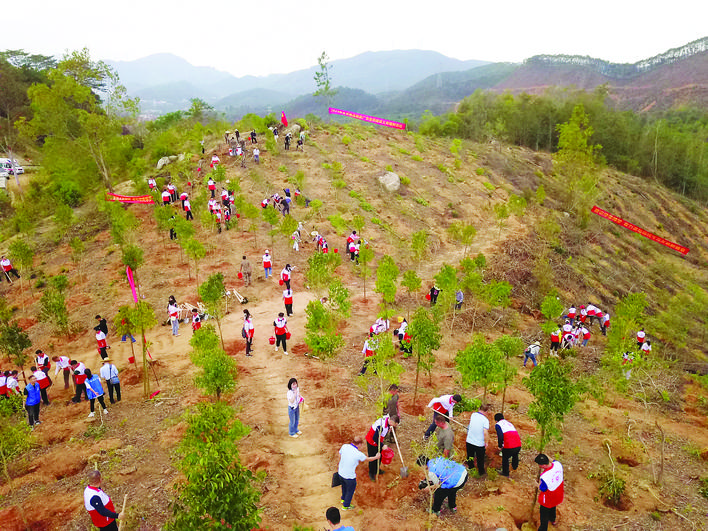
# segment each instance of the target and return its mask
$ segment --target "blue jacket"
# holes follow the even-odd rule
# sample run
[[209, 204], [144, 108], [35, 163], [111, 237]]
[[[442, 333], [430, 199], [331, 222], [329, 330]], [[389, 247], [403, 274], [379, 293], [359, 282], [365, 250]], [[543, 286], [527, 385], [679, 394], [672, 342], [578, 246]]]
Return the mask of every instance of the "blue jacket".
[[429, 471], [436, 475], [440, 481], [440, 488], [452, 488], [456, 486], [467, 472], [463, 465], [447, 459], [440, 457], [432, 459], [428, 462]]
[[35, 383], [36, 384], [28, 384], [24, 390], [24, 394], [27, 395], [26, 401], [26, 405], [31, 406], [39, 404], [41, 400], [41, 392], [39, 384]]
[[94, 399], [104, 394], [99, 375], [93, 374], [91, 378], [86, 381], [86, 385], [87, 393], [89, 399]]

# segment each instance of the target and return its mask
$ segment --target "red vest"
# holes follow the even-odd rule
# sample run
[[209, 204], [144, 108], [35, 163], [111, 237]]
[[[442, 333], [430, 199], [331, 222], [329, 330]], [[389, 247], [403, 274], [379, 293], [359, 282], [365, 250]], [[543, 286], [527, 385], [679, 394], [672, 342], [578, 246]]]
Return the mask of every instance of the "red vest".
[[502, 431], [503, 435], [503, 448], [506, 449], [517, 448], [521, 446], [520, 437], [514, 425], [507, 420], [503, 419], [496, 423]]
[[293, 299], [292, 295], [290, 296], [289, 297], [284, 295], [284, 303], [289, 305], [293, 303]]
[[553, 508], [560, 504], [564, 499], [563, 469], [561, 463], [554, 460], [550, 469], [541, 474], [540, 478], [547, 487], [547, 491], [539, 491], [539, 503], [546, 508]]
[[559, 336], [560, 332], [558, 329], [552, 333], [551, 336], [551, 341], [556, 343], [560, 341], [560, 340]]
[[287, 320], [279, 318], [274, 321], [275, 334], [278, 335], [285, 335], [287, 330], [287, 326], [286, 321]]
[[115, 513], [115, 510], [112, 501], [108, 495], [103, 492], [100, 488], [89, 486], [85, 487], [84, 496], [85, 507], [91, 517], [92, 522], [96, 527], [101, 528], [105, 527], [112, 523], [114, 519], [102, 516], [90, 505], [90, 499], [97, 495], [101, 500], [105, 508]]

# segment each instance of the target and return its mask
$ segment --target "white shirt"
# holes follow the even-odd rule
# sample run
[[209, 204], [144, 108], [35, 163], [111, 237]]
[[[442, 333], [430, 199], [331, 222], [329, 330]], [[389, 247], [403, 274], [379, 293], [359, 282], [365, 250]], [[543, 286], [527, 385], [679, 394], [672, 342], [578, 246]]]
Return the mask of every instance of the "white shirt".
[[260, 152], [258, 148], [254, 148], [253, 153], [254, 156], [259, 156]]
[[540, 352], [540, 346], [533, 344], [529, 346], [527, 350], [533, 355], [536, 356], [538, 356]]
[[56, 375], [60, 372], [58, 371], [68, 368], [70, 368], [70, 360], [68, 357], [64, 356], [60, 356], [56, 362], [55, 369], [55, 375]]
[[12, 394], [13, 393], [17, 393], [19, 392], [15, 390], [17, 390], [19, 386], [18, 381], [14, 376], [10, 376], [6, 378], [8, 379], [6, 384], [8, 389], [8, 395]]
[[100, 377], [107, 381], [114, 377], [118, 377], [118, 370], [115, 365], [108, 363], [110, 364], [103, 364], [99, 371]]
[[295, 390], [289, 389], [287, 393], [288, 406], [293, 409], [297, 407], [301, 401], [301, 396], [299, 392], [299, 385]]
[[468, 434], [466, 440], [466, 442], [474, 446], [483, 447], [485, 446], [484, 431], [489, 429], [490, 424], [488, 418], [483, 414], [479, 412], [475, 412], [471, 416], [468, 428]]
[[367, 456], [357, 449], [358, 448], [352, 444], [344, 444], [339, 451], [340, 457], [340, 461], [338, 467], [338, 474], [345, 479], [356, 479], [356, 468], [359, 463], [366, 460]]

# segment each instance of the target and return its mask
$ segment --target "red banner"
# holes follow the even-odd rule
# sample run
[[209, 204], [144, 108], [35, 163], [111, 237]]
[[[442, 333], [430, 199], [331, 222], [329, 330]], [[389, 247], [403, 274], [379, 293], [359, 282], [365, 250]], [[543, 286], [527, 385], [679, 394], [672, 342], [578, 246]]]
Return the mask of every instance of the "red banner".
[[148, 195], [140, 196], [129, 196], [107, 193], [106, 201], [116, 201], [124, 203], [154, 204], [154, 200], [152, 196]]
[[330, 107], [328, 112], [331, 114], [336, 114], [353, 118], [372, 123], [402, 130], [406, 129], [406, 125], [403, 123], [367, 115]]
[[635, 225], [619, 217], [613, 215], [595, 206], [594, 206], [591, 211], [596, 214], [638, 234], [679, 252], [686, 256], [690, 249], [665, 239], [638, 227]]

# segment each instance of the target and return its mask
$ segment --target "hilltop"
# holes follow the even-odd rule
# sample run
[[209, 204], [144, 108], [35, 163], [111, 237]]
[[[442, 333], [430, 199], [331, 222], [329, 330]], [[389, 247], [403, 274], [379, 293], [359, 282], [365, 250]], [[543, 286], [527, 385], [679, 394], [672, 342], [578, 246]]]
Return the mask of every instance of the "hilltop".
[[[304, 153], [261, 150], [262, 164], [243, 169], [228, 155], [220, 133], [207, 134], [206, 155], [219, 154], [229, 179], [253, 205], [286, 187], [294, 188], [298, 170], [304, 173], [303, 195], [323, 203], [320, 208], [293, 206], [292, 216], [305, 223], [305, 234], [317, 229], [340, 254], [356, 214], [366, 219], [362, 234], [377, 259], [391, 255], [401, 272], [414, 269], [423, 280], [422, 290], [411, 293], [399, 286], [395, 306], [402, 317], [427, 304], [424, 295], [443, 264], [457, 267], [465, 256], [485, 255], [484, 282], [507, 281], [512, 287], [509, 307], [490, 305], [469, 293], [461, 311], [443, 321], [443, 338], [430, 379], [422, 374], [418, 400], [413, 404], [415, 359], [396, 359], [406, 368], [401, 377], [403, 422], [399, 435], [410, 478], [397, 478], [398, 461], [392, 463], [378, 488], [369, 483], [362, 469], [354, 502], [358, 510], [344, 514], [354, 529], [416, 530], [425, 528], [427, 497], [416, 488], [423, 474], [412, 464], [430, 416], [424, 407], [430, 398], [456, 390], [471, 398], [482, 389], [462, 389], [453, 358], [479, 332], [489, 341], [507, 333], [528, 343], [539, 338], [548, 351], [539, 306], [550, 286], [566, 306], [591, 301], [610, 312], [630, 293], [647, 293], [647, 315], [674, 319], [669, 324], [688, 328], [683, 346], [664, 330], [651, 329], [656, 363], [637, 371], [628, 392], [618, 391], [600, 362], [607, 341], [594, 326], [590, 347], [567, 359], [575, 376], [594, 377], [594, 387], [566, 418], [562, 442], [551, 442], [546, 452], [562, 461], [566, 471], [566, 499], [559, 509], [559, 529], [694, 529], [708, 510], [708, 501], [698, 493], [708, 442], [705, 388], [687, 373], [707, 370], [704, 346], [708, 243], [705, 238], [706, 211], [696, 203], [637, 177], [602, 168], [597, 205], [662, 237], [691, 248], [686, 257], [599, 218], [582, 228], [566, 208], [566, 182], [554, 173], [550, 155], [500, 143], [478, 144], [371, 127], [329, 124], [310, 128]], [[264, 529], [291, 530], [295, 524], [321, 529], [325, 507], [338, 504], [338, 489], [328, 488], [339, 450], [353, 432], [364, 434], [379, 413], [378, 383], [356, 384], [363, 340], [379, 309], [374, 277], [362, 278], [359, 268], [344, 260], [335, 273], [351, 291], [352, 316], [340, 329], [346, 345], [333, 360], [312, 359], [304, 342], [305, 304], [321, 295], [307, 288], [304, 273], [315, 246], [308, 240], [296, 254], [287, 235], [269, 235], [269, 224], [241, 219], [235, 228], [218, 234], [196, 216], [197, 235], [209, 248], [197, 271], [163, 229], [158, 231], [153, 211], [161, 206], [127, 205], [140, 221], [137, 243], [146, 253], [139, 274], [140, 294], [163, 320], [168, 295], [196, 304], [198, 283], [214, 272], [223, 272], [228, 287], [246, 295], [256, 320], [255, 356], [245, 359], [241, 307], [232, 297], [223, 324], [227, 353], [238, 362], [238, 389], [228, 400], [251, 431], [239, 445], [242, 462], [259, 476]], [[158, 529], [168, 518], [173, 485], [179, 481], [172, 454], [186, 430], [183, 412], [205, 398], [194, 388], [188, 325], [182, 325], [180, 338], [171, 336], [168, 325], [147, 331], [161, 391], [156, 400], [143, 401], [140, 371], [128, 361], [132, 347], [110, 333], [111, 356], [122, 371], [124, 401], [109, 411], [104, 432], [85, 422], [88, 405], [66, 404], [69, 394], [56, 385], [49, 391], [53, 404], [43, 411], [34, 449], [11, 465], [12, 482], [0, 485], [0, 518], [4, 529], [85, 530], [90, 525], [80, 497], [86, 470], [97, 465], [105, 472], [107, 490], [117, 502], [128, 494], [129, 516], [124, 529]], [[51, 219], [43, 220], [34, 239], [41, 252], [34, 262], [32, 282], [61, 273], [69, 279], [67, 300], [76, 331], [69, 337], [54, 336], [49, 323], [36, 321], [40, 291], [17, 283], [0, 287], [36, 346], [51, 354], [65, 354], [98, 368], [92, 329], [95, 314], [113, 316], [131, 297], [106, 215], [90, 203], [76, 211], [78, 222], [56, 243]], [[532, 397], [521, 381], [531, 371], [521, 369], [506, 393], [507, 415], [520, 431], [524, 444], [520, 467], [512, 478], [472, 478], [458, 496], [458, 514], [445, 513], [432, 529], [479, 530], [503, 526], [512, 531], [532, 520], [531, 506], [537, 470], [530, 441], [538, 427], [527, 415]], [[288, 358], [267, 345], [271, 321], [282, 308], [281, 286], [263, 278], [258, 259], [266, 247], [273, 252], [276, 272], [286, 263], [294, 265], [295, 314], [289, 323], [293, 336]], [[285, 384], [292, 375], [298, 378], [309, 408], [303, 414], [301, 439], [286, 437]], [[619, 509], [605, 506], [598, 492], [599, 478], [615, 465], [627, 484]], [[168, 166], [147, 173], [163, 179], [170, 173], [181, 190], [194, 181], [193, 198], [203, 193], [194, 156], [183, 173]], [[453, 239], [448, 227], [457, 220], [474, 225], [477, 234], [468, 249]], [[245, 288], [236, 273], [243, 253], [254, 263], [255, 286]], [[377, 180], [387, 169], [399, 174], [402, 184], [397, 192], [387, 192]], [[508, 205], [511, 197], [526, 199], [524, 211], [500, 218], [497, 205]], [[76, 266], [68, 242], [76, 234], [86, 243], [86, 255]], [[416, 256], [411, 247], [412, 235], [423, 231], [427, 236], [426, 253]], [[145, 182], [118, 184], [117, 193], [145, 194]], [[457, 459], [464, 455], [464, 430], [456, 430]], [[489, 450], [490, 468], [500, 467], [500, 458]], [[501, 394], [492, 394], [493, 412], [501, 405]], [[653, 484], [661, 467], [662, 485]]]

